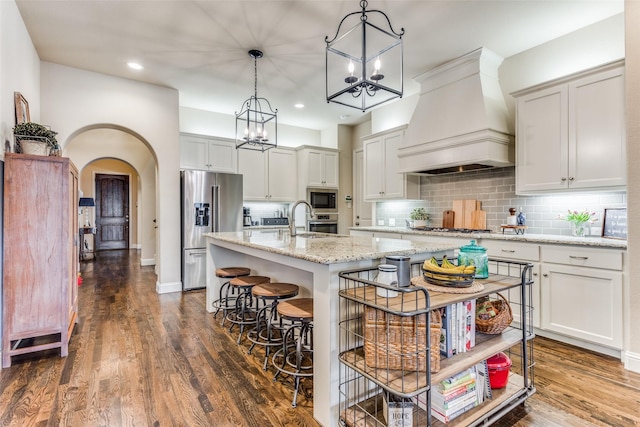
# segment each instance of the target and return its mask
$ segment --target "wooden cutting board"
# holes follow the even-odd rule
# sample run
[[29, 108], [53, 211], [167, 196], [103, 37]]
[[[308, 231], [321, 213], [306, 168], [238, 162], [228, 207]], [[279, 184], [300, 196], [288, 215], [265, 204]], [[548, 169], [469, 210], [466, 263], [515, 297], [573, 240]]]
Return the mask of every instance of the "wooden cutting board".
[[453, 200], [452, 209], [454, 213], [454, 223], [452, 228], [464, 228], [464, 200]]
[[443, 223], [442, 227], [445, 228], [454, 228], [455, 216], [455, 212], [452, 210], [445, 210], [443, 214]]
[[463, 228], [472, 228], [472, 215], [475, 210], [476, 212], [476, 208], [477, 200], [464, 200], [464, 208], [463, 213], [464, 217], [463, 222]]
[[482, 210], [476, 210], [472, 212], [471, 219], [471, 224], [468, 228], [474, 229], [477, 230], [482, 230], [486, 229], [486, 212]]

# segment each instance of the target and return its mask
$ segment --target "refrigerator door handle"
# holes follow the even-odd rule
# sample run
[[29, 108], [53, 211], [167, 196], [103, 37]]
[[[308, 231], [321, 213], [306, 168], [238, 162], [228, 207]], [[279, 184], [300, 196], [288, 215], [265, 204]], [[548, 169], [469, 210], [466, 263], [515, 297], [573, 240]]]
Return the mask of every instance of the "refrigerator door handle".
[[220, 186], [215, 184], [212, 188], [212, 219], [213, 217], [212, 226], [212, 232], [216, 232], [220, 231], [220, 214], [221, 212], [219, 204], [220, 202]]

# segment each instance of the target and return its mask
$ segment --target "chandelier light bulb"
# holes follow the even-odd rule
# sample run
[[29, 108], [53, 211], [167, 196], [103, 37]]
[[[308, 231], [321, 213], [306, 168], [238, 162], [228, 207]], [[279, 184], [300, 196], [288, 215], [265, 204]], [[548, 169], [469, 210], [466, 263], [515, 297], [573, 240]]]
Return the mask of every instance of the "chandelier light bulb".
[[378, 73], [381, 67], [381, 63], [379, 57], [378, 57], [375, 62], [374, 65], [374, 75]]
[[354, 76], [353, 75], [355, 68], [355, 67], [352, 61], [350, 61], [348, 67], [348, 71], [350, 74], [350, 76]]

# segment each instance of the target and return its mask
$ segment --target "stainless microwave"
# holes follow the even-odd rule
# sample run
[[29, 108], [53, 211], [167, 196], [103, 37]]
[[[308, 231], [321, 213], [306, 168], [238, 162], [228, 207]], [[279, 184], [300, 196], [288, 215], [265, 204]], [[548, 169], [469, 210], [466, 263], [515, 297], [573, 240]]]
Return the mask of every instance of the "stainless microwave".
[[309, 190], [308, 195], [308, 200], [310, 204], [314, 210], [337, 210], [337, 192], [329, 190]]

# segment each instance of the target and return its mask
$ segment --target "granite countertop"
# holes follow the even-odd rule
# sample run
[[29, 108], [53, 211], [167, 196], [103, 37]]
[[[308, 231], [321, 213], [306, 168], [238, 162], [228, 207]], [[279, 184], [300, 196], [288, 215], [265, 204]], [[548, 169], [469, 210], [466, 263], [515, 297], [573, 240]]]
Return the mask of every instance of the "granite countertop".
[[410, 255], [454, 250], [459, 246], [451, 243], [421, 242], [407, 240], [365, 237], [319, 233], [300, 233], [296, 236], [290, 236], [289, 230], [246, 230], [239, 232], [221, 232], [204, 234], [207, 238], [301, 259], [321, 264], [331, 264], [381, 258], [390, 255]]
[[559, 244], [571, 245], [627, 249], [627, 241], [623, 240], [604, 238], [594, 236], [584, 237], [563, 236], [557, 235], [527, 234], [517, 235], [511, 232], [507, 232], [503, 235], [501, 232], [479, 233], [443, 232], [417, 230], [404, 227], [373, 226], [369, 227], [351, 227], [350, 230], [359, 231], [382, 232], [404, 234], [410, 234], [430, 236], [459, 237], [474, 239], [486, 239], [499, 240], [518, 241], [534, 243]]

